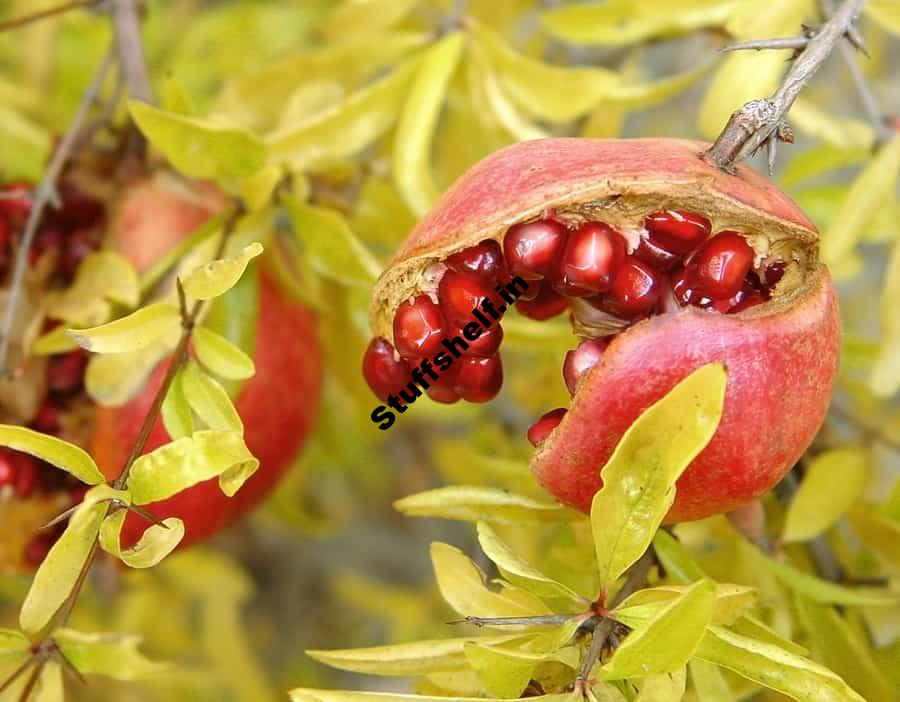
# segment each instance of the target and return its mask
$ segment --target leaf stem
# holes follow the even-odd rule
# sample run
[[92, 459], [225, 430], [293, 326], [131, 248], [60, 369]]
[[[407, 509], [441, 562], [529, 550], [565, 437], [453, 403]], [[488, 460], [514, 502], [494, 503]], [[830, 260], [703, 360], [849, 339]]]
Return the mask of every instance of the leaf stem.
[[848, 32], [854, 29], [855, 18], [865, 5], [865, 0], [844, 0], [836, 11], [809, 40], [794, 62], [776, 93], [769, 98], [750, 101], [732, 114], [720, 135], [704, 155], [708, 162], [729, 172], [733, 170], [735, 164], [757, 152], [764, 144], [770, 144], [770, 162], [774, 145], [785, 127], [785, 117], [799, 94], [834, 48]]
[[6, 366], [15, 314], [24, 281], [25, 271], [28, 265], [28, 256], [45, 208], [49, 202], [57, 200], [56, 183], [71, 155], [79, 132], [90, 109], [96, 100], [109, 70], [113, 63], [113, 52], [109, 50], [99, 66], [92, 81], [85, 92], [77, 112], [55, 151], [42, 180], [35, 191], [35, 198], [31, 208], [24, 232], [21, 238], [9, 291], [9, 297], [0, 329], [0, 377], [10, 373]]

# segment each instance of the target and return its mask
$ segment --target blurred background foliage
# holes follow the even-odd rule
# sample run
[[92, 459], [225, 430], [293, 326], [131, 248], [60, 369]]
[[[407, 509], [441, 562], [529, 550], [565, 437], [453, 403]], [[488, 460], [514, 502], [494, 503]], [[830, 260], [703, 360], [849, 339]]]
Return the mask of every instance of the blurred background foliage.
[[[399, 497], [447, 484], [491, 486], [541, 498], [527, 468], [526, 425], [545, 408], [567, 404], [558, 361], [575, 342], [563, 320], [541, 325], [517, 316], [504, 321], [506, 381], [500, 399], [486, 406], [419, 404], [387, 433], [368, 420], [374, 402], [358, 371], [369, 335], [366, 312], [373, 278], [436, 195], [479, 158], [507, 143], [549, 135], [715, 137], [732, 111], [749, 99], [770, 95], [779, 83], [789, 51], [717, 53], [734, 41], [791, 35], [819, 20], [813, 0], [609, 0], [589, 3], [528, 0], [233, 0], [148, 0], [143, 35], [155, 93], [165, 113], [156, 127], [141, 124], [153, 145], [188, 175], [214, 178], [252, 205], [259, 226], [294, 231], [288, 261], [304, 273], [293, 292], [317, 308], [328, 374], [317, 428], [295, 469], [266, 507], [207, 546], [180, 553], [149, 573], [100, 568], [73, 620], [74, 628], [139, 633], [150, 656], [177, 664], [169, 674], [149, 682], [96, 684], [72, 691], [74, 700], [276, 700], [293, 685], [382, 689], [385, 681], [337, 673], [306, 658], [304, 648], [348, 647], [445, 636], [451, 613], [438, 596], [428, 561], [428, 543], [438, 538], [458, 545], [489, 569], [468, 526], [449, 521], [403, 517], [391, 505]], [[774, 179], [809, 212], [824, 234], [823, 254], [839, 282], [846, 335], [836, 405], [805, 463], [830, 466], [839, 477], [809, 482], [788, 521], [798, 542], [822, 535], [837, 554], [846, 577], [860, 580], [900, 576], [900, 410], [894, 398], [900, 386], [900, 209], [897, 197], [900, 139], [879, 134], [866, 119], [844, 63], [835, 54], [789, 114], [797, 143], [782, 149]], [[112, 37], [109, 21], [97, 11], [81, 10], [0, 34], [0, 173], [3, 179], [39, 179], [55, 136], [64, 132]], [[900, 684], [900, 608], [839, 610], [798, 606], [791, 589], [755, 564], [725, 520], [719, 518], [680, 527], [678, 533], [711, 574], [761, 588], [765, 621], [879, 700]], [[860, 63], [884, 115], [900, 115], [900, 10], [896, 0], [871, 0], [860, 24], [871, 58]], [[583, 570], [576, 528], [534, 523], [500, 529], [508, 543], [562, 580], [575, 583]], [[226, 136], [241, 141], [229, 173], [178, 161], [177, 142], [186, 135], [213, 146]], [[28, 581], [0, 576], [0, 626], [12, 623]], [[0, 19], [34, 12], [35, 0], [0, 1]], [[283, 177], [289, 177], [289, 206], [274, 209], [269, 196]], [[775, 534], [782, 530], [786, 509], [774, 495], [766, 501]], [[790, 546], [795, 565], [812, 568], [803, 548]], [[122, 100], [110, 122], [120, 126], [129, 116]], [[735, 696], [756, 694], [745, 684]], [[107, 95], [122, 88], [110, 80]]]

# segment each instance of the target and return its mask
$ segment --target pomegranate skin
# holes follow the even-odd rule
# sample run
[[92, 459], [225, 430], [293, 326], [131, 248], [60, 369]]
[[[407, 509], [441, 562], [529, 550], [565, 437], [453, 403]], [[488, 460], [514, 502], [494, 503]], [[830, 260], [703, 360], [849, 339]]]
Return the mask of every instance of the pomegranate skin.
[[534, 454], [530, 467], [540, 483], [561, 501], [588, 513], [594, 493], [601, 487], [600, 470], [627, 429], [643, 411], [666, 394], [689, 373], [707, 363], [724, 362], [728, 375], [723, 415], [713, 439], [684, 472], [677, 485], [676, 501], [666, 518], [667, 523], [693, 520], [731, 510], [768, 491], [794, 464], [810, 444], [824, 418], [830, 399], [839, 358], [840, 318], [830, 276], [823, 266], [813, 274], [812, 289], [801, 299], [768, 312], [763, 305], [756, 315], [721, 315], [691, 308], [642, 321], [612, 341], [598, 364], [587, 371], [565, 417], [549, 440]]
[[390, 323], [395, 306], [419, 290], [425, 271], [450, 255], [490, 238], [500, 242], [511, 225], [537, 218], [550, 208], [577, 223], [595, 217], [620, 231], [635, 230], [653, 212], [684, 209], [710, 219], [713, 231], [733, 229], [745, 234], [752, 245], [790, 251], [804, 275], [789, 291], [781, 291], [766, 303], [729, 315], [691, 308], [649, 318], [626, 329], [614, 339], [602, 360], [583, 377], [566, 417], [534, 454], [531, 468], [541, 484], [562, 501], [586, 512], [601, 484], [599, 472], [626, 430], [645, 408], [662, 398], [677, 382], [706, 362], [725, 362], [729, 375], [723, 418], [714, 438], [683, 474], [667, 522], [691, 520], [734, 509], [768, 490], [786, 473], [811, 442], [826, 413], [837, 368], [840, 340], [839, 310], [829, 274], [818, 262], [816, 226], [782, 191], [744, 164], [733, 175], [707, 164], [701, 157], [709, 144], [677, 139], [594, 140], [571, 138], [517, 143], [488, 157], [459, 178], [407, 238], [375, 286], [369, 319], [374, 334], [390, 337]]
[[[234, 401], [245, 427], [245, 444], [260, 461], [260, 468], [232, 499], [223, 495], [216, 478], [199, 484], [171, 498], [148, 505], [147, 509], [160, 518], [175, 516], [185, 520], [186, 533], [181, 546], [201, 541], [227, 526], [262, 500], [275, 486], [292, 463], [310, 431], [317, 412], [322, 364], [313, 313], [307, 308], [289, 299], [266, 270], [260, 270], [259, 308], [254, 355], [256, 374], [245, 382]], [[182, 185], [174, 187], [165, 177], [139, 183], [128, 194], [120, 212], [117, 246], [142, 269], [219, 209], [221, 200], [212, 194], [194, 195]], [[91, 449], [101, 469], [109, 480], [115, 477], [124, 464], [167, 368], [165, 363], [155, 370], [143, 392], [122, 407], [97, 407], [95, 414], [95, 426]], [[133, 513], [127, 517], [121, 538], [124, 545], [133, 544], [147, 527], [147, 522]], [[170, 441], [161, 420], [156, 421], [145, 450], [150, 451]], [[152, 238], [155, 256], [148, 256], [143, 244], [146, 231], [152, 228], [156, 236]], [[155, 224], [159, 216], [169, 225], [166, 237], [161, 237]], [[142, 210], [151, 203], [153, 210]]]

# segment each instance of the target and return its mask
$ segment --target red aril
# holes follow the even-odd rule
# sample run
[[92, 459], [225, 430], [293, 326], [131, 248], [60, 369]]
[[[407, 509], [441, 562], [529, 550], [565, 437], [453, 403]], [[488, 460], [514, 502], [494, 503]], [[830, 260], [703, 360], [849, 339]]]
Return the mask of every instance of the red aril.
[[[599, 297], [598, 307], [623, 319], [632, 319], [647, 314], [656, 306], [660, 296], [660, 287], [659, 274], [644, 262], [629, 256], [619, 270], [609, 292]], [[593, 303], [593, 299], [587, 300]]]
[[16, 464], [12, 450], [8, 449], [4, 447], [0, 447], [0, 490], [7, 486], [11, 486], [15, 484], [17, 475], [17, 471]]
[[404, 359], [395, 357], [394, 349], [388, 341], [382, 338], [376, 338], [371, 341], [365, 353], [362, 368], [363, 375], [370, 388], [377, 397], [383, 401], [387, 401], [388, 396], [397, 392], [398, 388], [404, 387], [410, 380], [410, 366]]
[[602, 339], [587, 339], [583, 341], [574, 349], [567, 352], [563, 364], [563, 377], [570, 394], [574, 395], [578, 382], [583, 374], [599, 362], [608, 344], [607, 340]]
[[49, 389], [53, 392], [61, 394], [73, 393], [81, 388], [88, 359], [87, 352], [77, 350], [67, 353], [53, 356], [48, 363], [47, 376]]
[[519, 275], [526, 279], [539, 279], [553, 276], [565, 246], [568, 232], [563, 224], [553, 219], [542, 219], [515, 225], [507, 232], [503, 242], [503, 251], [508, 271], [513, 275]]
[[529, 289], [537, 288], [537, 294], [530, 300], [519, 298], [516, 304], [516, 308], [519, 313], [532, 319], [543, 321], [556, 316], [566, 310], [569, 304], [569, 300], [557, 292], [546, 282], [536, 282], [529, 284]]
[[581, 225], [569, 235], [559, 266], [559, 271], [553, 284], [557, 292], [571, 296], [586, 296], [609, 290], [618, 271], [626, 255], [626, 243], [622, 236], [603, 223], [591, 221]]
[[425, 392], [433, 401], [449, 404], [457, 402], [460, 398], [459, 394], [456, 387], [460, 366], [460, 359], [457, 359], [452, 366], [445, 371], [437, 371], [439, 375], [438, 379], [434, 380], [430, 375], [426, 376], [426, 381], [430, 386]]
[[449, 325], [461, 328], [473, 321], [473, 309], [481, 310], [481, 301], [486, 298], [490, 298], [494, 293], [493, 289], [483, 278], [470, 274], [459, 273], [453, 270], [447, 270], [442, 277], [438, 287], [438, 298], [440, 302], [440, 308], [444, 318]]
[[19, 498], [28, 498], [34, 491], [38, 484], [38, 468], [39, 464], [37, 459], [30, 455], [18, 452], [12, 457], [16, 468], [15, 492]]
[[[469, 356], [477, 356], [486, 357], [495, 354], [500, 347], [503, 339], [503, 331], [499, 322], [495, 322], [490, 328], [486, 329], [483, 328], [478, 338], [474, 341], [467, 341], [469, 348], [463, 354]], [[450, 336], [463, 336], [462, 330], [461, 330]]]
[[730, 298], [739, 291], [753, 263], [754, 251], [739, 233], [731, 231], [725, 231], [708, 240], [692, 259], [689, 265], [689, 269], [699, 292], [706, 296], [716, 299]]
[[713, 301], [699, 290], [698, 284], [691, 273], [690, 269], [685, 269], [672, 277], [671, 281], [673, 294], [680, 305], [685, 306], [689, 305], [704, 308], [709, 308]]
[[499, 355], [488, 357], [464, 357], [456, 361], [454, 365], [459, 365], [454, 388], [461, 398], [469, 402], [477, 403], [486, 402], [494, 398], [501, 388], [503, 379], [502, 364]]
[[502, 251], [499, 243], [493, 240], [486, 240], [476, 245], [452, 255], [446, 259], [445, 263], [449, 269], [458, 273], [468, 274], [480, 277], [493, 286], [501, 279], [504, 264]]
[[711, 222], [704, 217], [695, 213], [682, 211], [669, 210], [656, 213], [646, 219], [644, 225], [648, 232], [650, 241], [664, 249], [674, 253], [685, 254], [694, 250], [709, 236], [711, 229]]
[[558, 408], [547, 412], [540, 417], [527, 431], [527, 438], [533, 446], [538, 447], [543, 444], [556, 427], [558, 426], [567, 412], [566, 408]]
[[634, 257], [646, 263], [659, 271], [666, 272], [671, 270], [677, 266], [682, 262], [682, 255], [668, 251], [655, 244], [647, 238], [642, 237], [637, 247], [633, 253]]
[[440, 307], [426, 295], [420, 295], [412, 301], [407, 301], [398, 307], [393, 324], [393, 335], [395, 347], [402, 357], [409, 358], [435, 355], [442, 348], [441, 342], [445, 335], [445, 322]]

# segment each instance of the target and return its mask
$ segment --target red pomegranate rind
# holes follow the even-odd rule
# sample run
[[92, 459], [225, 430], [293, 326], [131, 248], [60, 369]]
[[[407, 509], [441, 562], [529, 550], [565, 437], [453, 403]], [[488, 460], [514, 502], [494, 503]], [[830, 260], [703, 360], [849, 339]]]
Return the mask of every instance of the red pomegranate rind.
[[745, 317], [715, 314], [688, 308], [672, 314], [652, 317], [612, 341], [599, 363], [584, 376], [567, 414], [549, 441], [536, 452], [530, 465], [539, 482], [561, 501], [588, 512], [594, 492], [601, 487], [600, 472], [621, 437], [638, 416], [693, 370], [709, 362], [724, 362], [729, 373], [723, 415], [715, 436], [679, 480], [675, 503], [667, 518], [667, 523], [697, 519], [734, 508], [769, 490], [805, 451], [825, 417], [839, 358], [840, 318], [828, 271], [821, 267], [813, 274], [812, 289], [791, 305], [778, 305], [779, 311], [766, 312], [761, 306]]
[[731, 228], [750, 233], [763, 231], [769, 240], [789, 239], [811, 246], [817, 237], [815, 225], [784, 193], [748, 166], [739, 165], [734, 176], [706, 163], [699, 157], [709, 144], [681, 139], [608, 139], [554, 138], [518, 143], [490, 155], [457, 180], [406, 239], [375, 287], [369, 320], [374, 334], [392, 340], [391, 321], [398, 305], [414, 293], [423, 272], [431, 264], [486, 239], [499, 239], [511, 225], [541, 216], [548, 208], [563, 213], [567, 207], [592, 203], [594, 217], [616, 228], [626, 225], [636, 226], [652, 213], [669, 209], [693, 211], [706, 216], [715, 211], [714, 230]]
[[[311, 429], [320, 391], [321, 359], [316, 338], [315, 319], [310, 311], [286, 299], [266, 272], [260, 276], [260, 305], [254, 359], [257, 373], [245, 383], [234, 403], [245, 425], [245, 440], [249, 449], [260, 461], [260, 468], [233, 498], [228, 498], [221, 491], [215, 478], [173, 497], [146, 507], [159, 518], [174, 516], [186, 520], [186, 533], [183, 545], [203, 540], [232, 522], [259, 502], [272, 488], [290, 466]], [[165, 372], [165, 366], [159, 366], [142, 394], [121, 408], [97, 408], [93, 449], [98, 464], [108, 479], [114, 478], [122, 467]], [[136, 515], [128, 515], [122, 535], [123, 544], [132, 544], [147, 527], [147, 522]], [[160, 420], [155, 424], [148, 443], [147, 452], [171, 441]]]

